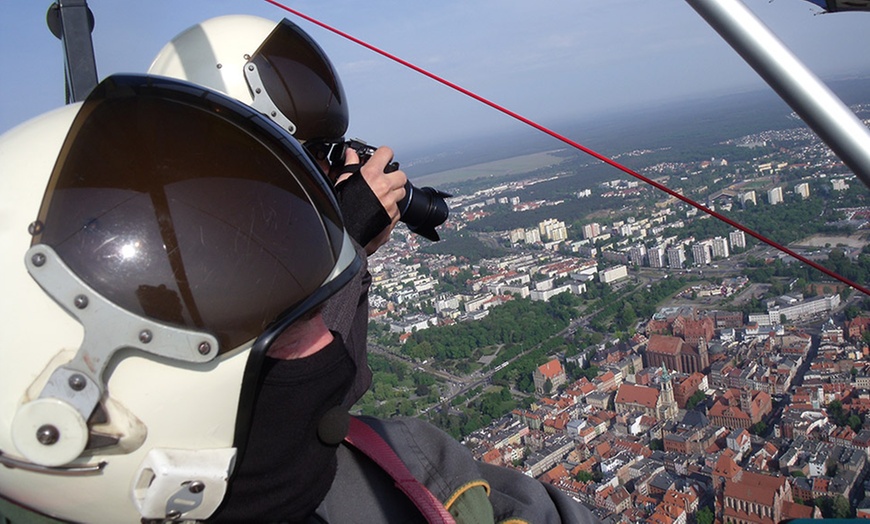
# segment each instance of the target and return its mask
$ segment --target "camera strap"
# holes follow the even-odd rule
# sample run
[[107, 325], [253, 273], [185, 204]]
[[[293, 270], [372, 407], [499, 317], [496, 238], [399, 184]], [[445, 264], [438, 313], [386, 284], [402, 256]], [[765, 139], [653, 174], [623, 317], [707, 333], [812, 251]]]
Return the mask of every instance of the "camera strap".
[[359, 418], [351, 416], [349, 420], [349, 427], [345, 441], [364, 454], [372, 460], [394, 480], [396, 487], [408, 497], [420, 511], [430, 524], [455, 524], [455, 520], [442, 503], [420, 482], [415, 478], [388, 443], [373, 429]]

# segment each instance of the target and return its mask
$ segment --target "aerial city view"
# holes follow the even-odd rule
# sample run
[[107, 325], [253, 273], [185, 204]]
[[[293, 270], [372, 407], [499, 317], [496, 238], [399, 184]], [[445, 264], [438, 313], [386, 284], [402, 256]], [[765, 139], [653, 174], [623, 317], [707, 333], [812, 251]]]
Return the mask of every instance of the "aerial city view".
[[120, 2], [63, 0], [11, 3], [0, 18], [1, 67], [0, 126], [0, 312], [0, 523], [315, 522], [651, 524], [770, 524], [870, 519], [870, 62], [866, 53], [870, 0], [620, 0], [616, 2], [444, 2], [259, 1]]
[[[437, 244], [399, 227], [390, 242], [371, 257], [370, 364], [375, 374], [372, 388], [355, 407], [364, 414], [422, 416], [462, 441], [479, 460], [516, 469], [555, 485], [594, 510], [606, 522], [712, 522], [714, 515], [736, 522], [777, 522], [787, 518], [851, 517], [870, 514], [865, 485], [870, 444], [870, 298], [742, 232], [613, 169], [608, 177], [587, 159], [562, 149], [465, 169], [471, 180], [449, 187], [451, 212]], [[782, 127], [726, 137], [688, 152], [677, 144], [615, 154], [642, 173], [859, 284], [870, 282], [870, 193], [809, 129], [793, 118]], [[501, 179], [492, 176], [523, 162], [542, 165]], [[851, 106], [864, 123], [870, 122], [870, 103]], [[462, 169], [422, 180], [448, 184]]]

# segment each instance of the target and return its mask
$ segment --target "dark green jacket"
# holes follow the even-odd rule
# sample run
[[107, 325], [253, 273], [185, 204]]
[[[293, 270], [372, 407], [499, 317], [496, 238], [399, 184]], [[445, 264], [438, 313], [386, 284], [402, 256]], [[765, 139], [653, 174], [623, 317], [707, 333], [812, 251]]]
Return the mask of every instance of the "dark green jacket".
[[[540, 482], [515, 470], [490, 465], [474, 460], [468, 449], [448, 435], [427, 422], [412, 418], [379, 419], [360, 417], [386, 440], [416, 478], [421, 482], [441, 501], [460, 523], [592, 524], [599, 521], [589, 510], [554, 487]], [[422, 516], [410, 500], [395, 487], [392, 478], [364, 455], [350, 446], [342, 445], [338, 453], [338, 470], [332, 488], [315, 514], [322, 522], [337, 523], [370, 522], [397, 524], [422, 522]]]

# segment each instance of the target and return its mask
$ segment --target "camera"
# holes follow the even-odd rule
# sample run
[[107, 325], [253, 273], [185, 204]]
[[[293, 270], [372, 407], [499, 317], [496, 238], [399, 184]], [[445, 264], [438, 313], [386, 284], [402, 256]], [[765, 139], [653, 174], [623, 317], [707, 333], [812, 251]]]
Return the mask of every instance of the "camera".
[[[400, 221], [406, 223], [411, 231], [433, 241], [439, 241], [440, 238], [435, 228], [444, 223], [449, 214], [449, 208], [445, 200], [453, 195], [429, 187], [417, 188], [408, 180], [405, 185], [406, 194], [404, 198], [398, 202], [400, 214]], [[360, 158], [360, 164], [364, 164], [377, 149], [358, 139], [352, 139], [346, 142], [346, 146], [355, 150]], [[398, 170], [399, 166], [398, 162], [392, 162], [385, 167], [385, 172], [392, 172]]]

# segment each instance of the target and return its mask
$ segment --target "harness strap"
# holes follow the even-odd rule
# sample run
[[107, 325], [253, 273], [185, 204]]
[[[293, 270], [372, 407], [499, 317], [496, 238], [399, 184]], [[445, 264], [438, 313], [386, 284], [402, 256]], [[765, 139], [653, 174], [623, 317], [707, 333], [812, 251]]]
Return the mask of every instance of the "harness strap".
[[421, 483], [415, 478], [394, 451], [384, 439], [368, 425], [356, 417], [350, 416], [348, 432], [345, 441], [367, 456], [379, 466], [395, 481], [395, 485], [413, 502], [430, 524], [455, 524], [455, 520], [440, 501]]

